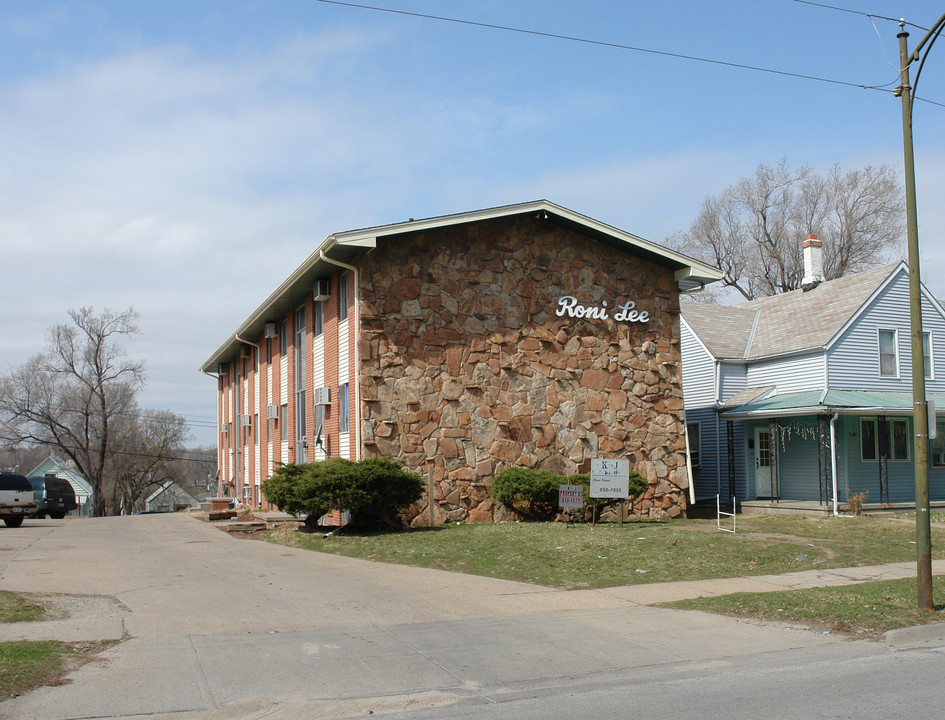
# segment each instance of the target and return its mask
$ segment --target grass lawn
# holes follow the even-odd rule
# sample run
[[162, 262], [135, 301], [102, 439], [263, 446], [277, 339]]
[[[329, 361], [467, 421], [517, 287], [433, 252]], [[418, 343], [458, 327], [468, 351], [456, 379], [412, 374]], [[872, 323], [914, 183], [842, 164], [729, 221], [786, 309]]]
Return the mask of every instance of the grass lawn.
[[[308, 549], [383, 562], [405, 564], [526, 582], [563, 589], [596, 588], [640, 583], [732, 577], [901, 562], [916, 562], [915, 525], [900, 520], [868, 517], [826, 518], [769, 515], [738, 517], [737, 534], [719, 532], [713, 519], [574, 526], [552, 523], [521, 523], [453, 525], [388, 534], [325, 536], [293, 531], [270, 532], [268, 540]], [[675, 607], [807, 624], [817, 628], [860, 635], [874, 635], [892, 628], [945, 620], [943, 577], [934, 582], [936, 613], [918, 614], [915, 579], [786, 592], [729, 595], [675, 603]], [[932, 526], [933, 559], [945, 557], [945, 528]]]
[[[71, 669], [86, 661], [101, 648], [97, 645], [74, 645], [53, 641], [18, 641], [0, 643], [0, 700], [25, 693], [37, 687], [60, 682], [63, 675]], [[24, 622], [40, 620], [45, 617], [45, 610], [41, 604], [8, 591], [0, 591], [0, 622]]]
[[[572, 526], [556, 523], [519, 523], [452, 525], [387, 534], [325, 536], [301, 532], [283, 533], [270, 539], [309, 549], [384, 562], [419, 566], [521, 581], [563, 589], [596, 588], [630, 584], [779, 573], [808, 569], [868, 565], [915, 560], [914, 526], [900, 521], [865, 517], [849, 518], [813, 518], [769, 515], [765, 516], [739, 516], [737, 534], [717, 532], [715, 520], [685, 520]], [[945, 529], [932, 527], [933, 557], [945, 557]]]
[[729, 615], [803, 624], [831, 632], [842, 632], [862, 636], [876, 636], [891, 629], [936, 622], [945, 622], [945, 577], [937, 576], [933, 578], [933, 599], [936, 607], [934, 613], [920, 613], [917, 609], [916, 579], [871, 582], [848, 586], [815, 588], [795, 591], [784, 591], [765, 593], [740, 593], [710, 598], [701, 598], [665, 603], [667, 607], [706, 611]]

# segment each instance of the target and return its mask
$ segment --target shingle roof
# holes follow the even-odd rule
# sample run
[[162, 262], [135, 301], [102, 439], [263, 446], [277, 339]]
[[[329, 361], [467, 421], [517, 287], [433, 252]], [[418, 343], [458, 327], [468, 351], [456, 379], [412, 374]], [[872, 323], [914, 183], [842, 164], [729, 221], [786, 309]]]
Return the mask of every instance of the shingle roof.
[[714, 356], [718, 359], [751, 359], [825, 347], [893, 272], [907, 272], [904, 263], [899, 262], [826, 282], [808, 291], [799, 290], [727, 306], [682, 303], [682, 316]]

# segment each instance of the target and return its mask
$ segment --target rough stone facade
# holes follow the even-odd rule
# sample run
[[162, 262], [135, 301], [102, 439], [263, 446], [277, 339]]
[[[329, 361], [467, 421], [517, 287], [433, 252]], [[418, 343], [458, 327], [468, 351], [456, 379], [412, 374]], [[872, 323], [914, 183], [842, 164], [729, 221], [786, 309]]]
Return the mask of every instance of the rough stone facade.
[[[506, 467], [520, 465], [566, 474], [589, 471], [591, 457], [627, 458], [650, 485], [636, 512], [650, 517], [675, 517], [685, 512], [688, 488], [680, 366], [678, 293], [672, 270], [607, 242], [534, 216], [518, 216], [404, 235], [381, 243], [359, 261], [360, 293], [359, 377], [364, 455], [400, 456], [411, 470], [434, 479], [434, 521], [494, 521], [508, 516], [488, 495], [493, 476]], [[619, 308], [630, 299], [648, 317], [645, 322], [618, 321]], [[589, 308], [586, 318], [557, 315], [563, 296]], [[429, 522], [427, 498], [410, 510], [414, 525]]]

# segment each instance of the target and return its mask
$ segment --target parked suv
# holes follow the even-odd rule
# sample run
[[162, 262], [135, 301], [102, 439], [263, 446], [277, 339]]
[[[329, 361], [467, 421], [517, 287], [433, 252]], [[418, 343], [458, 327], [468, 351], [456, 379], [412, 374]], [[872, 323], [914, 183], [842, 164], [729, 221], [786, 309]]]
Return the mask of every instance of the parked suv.
[[15, 473], [0, 473], [0, 517], [8, 527], [17, 527], [22, 525], [24, 518], [36, 510], [32, 485], [25, 476]]
[[72, 485], [66, 480], [53, 475], [33, 476], [27, 478], [33, 490], [33, 498], [37, 508], [29, 516], [42, 519], [48, 515], [54, 519], [63, 519], [67, 513], [77, 509], [77, 501]]

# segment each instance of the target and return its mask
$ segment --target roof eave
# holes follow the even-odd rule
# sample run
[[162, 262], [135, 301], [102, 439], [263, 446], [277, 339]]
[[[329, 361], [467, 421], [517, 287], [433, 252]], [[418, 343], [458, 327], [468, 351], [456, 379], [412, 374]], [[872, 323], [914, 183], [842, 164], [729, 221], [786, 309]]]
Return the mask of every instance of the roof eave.
[[379, 238], [419, 232], [513, 216], [534, 213], [541, 217], [577, 226], [603, 238], [610, 238], [623, 246], [630, 246], [639, 254], [673, 270], [676, 282], [681, 292], [699, 290], [705, 285], [722, 279], [724, 273], [718, 269], [647, 240], [618, 229], [545, 200], [517, 204], [343, 232], [330, 235], [276, 289], [202, 365], [200, 371], [210, 375], [216, 373], [219, 365], [239, 355], [240, 346], [261, 336], [265, 322], [283, 317], [302, 301], [315, 280], [324, 278], [336, 272], [336, 267], [321, 258], [334, 248], [343, 249], [347, 259], [374, 249]]

